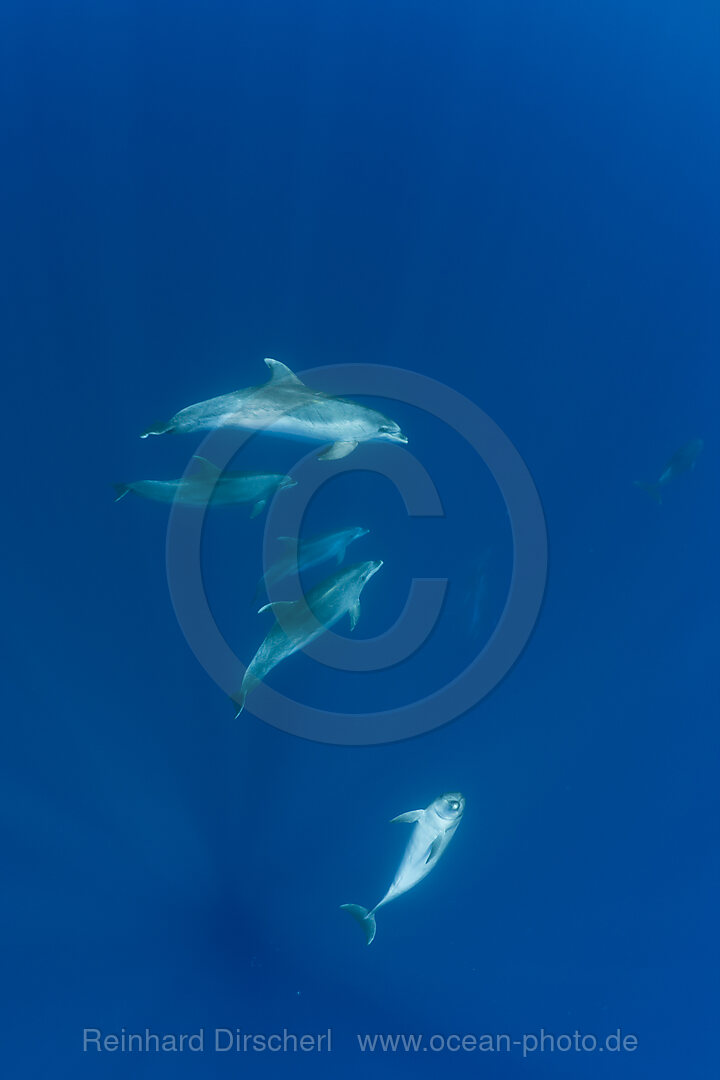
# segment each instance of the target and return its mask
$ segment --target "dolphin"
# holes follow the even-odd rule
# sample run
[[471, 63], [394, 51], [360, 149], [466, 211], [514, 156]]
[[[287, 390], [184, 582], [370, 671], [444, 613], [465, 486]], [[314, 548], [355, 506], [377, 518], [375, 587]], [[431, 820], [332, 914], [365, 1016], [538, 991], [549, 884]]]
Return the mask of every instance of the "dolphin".
[[117, 502], [130, 491], [146, 499], [169, 503], [178, 502], [191, 507], [218, 506], [227, 506], [250, 502], [254, 503], [251, 516], [256, 517], [264, 508], [268, 500], [275, 492], [296, 485], [296, 481], [286, 475], [239, 472], [224, 472], [204, 458], [194, 456], [197, 469], [194, 475], [174, 480], [142, 480], [129, 483], [114, 484]]
[[351, 620], [351, 630], [355, 628], [360, 615], [360, 595], [366, 583], [383, 565], [382, 561], [367, 561], [339, 570], [309, 591], [305, 597], [295, 601], [275, 601], [260, 607], [259, 612], [271, 609], [279, 619], [267, 635], [246, 669], [239, 692], [232, 696], [237, 707], [236, 718], [241, 714], [248, 694], [277, 664], [317, 638], [347, 613]]
[[341, 908], [348, 911], [363, 928], [368, 946], [373, 942], [376, 932], [375, 914], [379, 908], [412, 888], [434, 868], [454, 835], [465, 809], [465, 797], [459, 793], [448, 793], [437, 798], [425, 809], [410, 811], [395, 817], [392, 822], [414, 823], [414, 827], [403, 858], [392, 882], [384, 897], [369, 911], [360, 905], [344, 903]]
[[635, 485], [648, 493], [658, 504], [662, 504], [661, 489], [671, 480], [694, 467], [704, 445], [703, 439], [698, 438], [692, 440], [677, 450], [669, 460], [657, 480], [653, 482], [634, 481]]
[[322, 534], [300, 541], [290, 537], [282, 537], [278, 538], [288, 546], [287, 554], [269, 568], [258, 584], [255, 595], [258, 596], [263, 586], [267, 589], [285, 578], [297, 567], [298, 571], [308, 569], [335, 557], [338, 565], [342, 563], [349, 544], [367, 534], [369, 530], [361, 527], [354, 527], [334, 532]]
[[271, 432], [333, 444], [317, 456], [325, 460], [339, 459], [351, 453], [359, 443], [376, 440], [404, 443], [408, 441], [398, 425], [380, 413], [357, 403], [309, 389], [285, 364], [267, 357], [265, 361], [271, 372], [269, 381], [264, 384], [237, 391], [186, 407], [177, 413], [168, 422], [152, 425], [141, 437], [172, 432], [188, 432], [229, 427], [257, 430], [267, 429]]

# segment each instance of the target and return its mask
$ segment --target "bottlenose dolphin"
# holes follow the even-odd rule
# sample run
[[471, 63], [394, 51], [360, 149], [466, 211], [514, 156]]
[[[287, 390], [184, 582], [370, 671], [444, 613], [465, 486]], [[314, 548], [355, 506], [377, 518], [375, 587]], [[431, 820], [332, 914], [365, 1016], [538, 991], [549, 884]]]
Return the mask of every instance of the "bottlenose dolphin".
[[223, 427], [235, 427], [254, 430], [266, 429], [273, 433], [332, 443], [330, 447], [319, 455], [321, 459], [331, 460], [345, 457], [361, 443], [372, 440], [386, 440], [403, 443], [408, 441], [397, 424], [378, 412], [359, 404], [310, 389], [285, 365], [275, 359], [265, 358], [272, 375], [267, 383], [221, 396], [184, 408], [167, 422], [151, 426], [141, 437], [172, 432], [192, 432]]
[[290, 537], [279, 537], [281, 541], [285, 542], [289, 549], [287, 554], [268, 569], [258, 584], [255, 596], [257, 597], [263, 586], [267, 589], [287, 577], [295, 568], [299, 571], [308, 569], [328, 560], [335, 558], [339, 566], [342, 562], [345, 556], [347, 546], [355, 540], [367, 534], [369, 530], [360, 526], [319, 535], [300, 541]]
[[360, 615], [360, 595], [366, 583], [383, 565], [382, 561], [366, 561], [338, 571], [310, 590], [305, 597], [295, 601], [275, 601], [260, 607], [260, 612], [271, 609], [279, 618], [265, 638], [247, 668], [239, 692], [232, 697], [237, 707], [236, 718], [242, 712], [247, 694], [280, 662], [308, 644], [337, 622], [347, 612], [351, 617], [351, 630], [355, 628]]
[[695, 467], [696, 462], [704, 446], [703, 440], [699, 438], [690, 441], [675, 452], [656, 481], [652, 482], [634, 481], [635, 485], [647, 492], [658, 504], [662, 504], [661, 490], [670, 480]]
[[393, 822], [414, 823], [414, 828], [401, 863], [391, 884], [384, 897], [370, 910], [355, 904], [342, 904], [342, 909], [347, 910], [363, 928], [368, 946], [373, 941], [376, 933], [375, 914], [379, 908], [413, 887], [434, 868], [453, 836], [461, 819], [465, 806], [464, 796], [459, 793], [448, 793], [434, 800], [426, 809], [407, 812], [394, 818]]
[[147, 499], [169, 503], [176, 502], [192, 507], [236, 505], [249, 502], [254, 504], [251, 517], [256, 517], [264, 508], [268, 500], [275, 492], [295, 485], [296, 481], [286, 475], [240, 472], [224, 472], [206, 459], [195, 456], [197, 471], [193, 476], [168, 481], [146, 480], [115, 484], [116, 502], [130, 492]]

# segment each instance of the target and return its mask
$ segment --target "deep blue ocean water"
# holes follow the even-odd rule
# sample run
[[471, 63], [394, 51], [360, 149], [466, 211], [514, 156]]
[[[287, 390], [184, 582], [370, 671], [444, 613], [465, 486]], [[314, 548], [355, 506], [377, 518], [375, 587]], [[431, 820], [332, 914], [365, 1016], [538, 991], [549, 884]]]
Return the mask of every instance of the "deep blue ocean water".
[[[9, 3], [2, 12], [3, 167], [2, 324], [5, 419], [5, 657], [0, 792], [5, 857], [0, 1061], [7, 1080], [55, 1077], [414, 1076], [706, 1077], [712, 1074], [717, 1010], [718, 291], [720, 28], [715, 4], [620, 0], [415, 3], [167, 2]], [[299, 370], [341, 363], [392, 365], [441, 380], [473, 401], [499, 425], [527, 463], [545, 508], [550, 556], [544, 607], [527, 648], [497, 689], [460, 719], [422, 737], [375, 747], [340, 747], [289, 736], [245, 712], [239, 720], [191, 652], [173, 614], [165, 575], [166, 507], [130, 497], [115, 505], [111, 481], [181, 476], [200, 439], [190, 435], [139, 440], [144, 427], [190, 403], [264, 380], [265, 355]], [[273, 687], [326, 710], [383, 709], [431, 692], [468, 663], [494, 627], [510, 582], [513, 546], [500, 492], [460, 438], [410, 405], [383, 403], [441, 492], [446, 517], [411, 519], [387, 479], [364, 471], [334, 478], [309, 506], [307, 533], [356, 523], [372, 530], [348, 555], [385, 561], [365, 592], [358, 636], [379, 634], [399, 616], [413, 576], [451, 578], [442, 620], [420, 654], [384, 673], [343, 674], [296, 655], [269, 677]], [[265, 519], [220, 509], [208, 515], [202, 567], [218, 624], [246, 660], [271, 623], [253, 610]], [[339, 904], [377, 902], [391, 880], [408, 834], [388, 819], [456, 789], [468, 798], [464, 818], [442, 863], [418, 888], [382, 910], [371, 949]], [[334, 1032], [332, 1053], [82, 1053], [82, 1030], [194, 1032]], [[360, 1053], [357, 1033], [613, 1033], [637, 1037], [635, 1052]], [[706, 441], [696, 468], [670, 483], [660, 508], [631, 482], [656, 477], [674, 450], [696, 436]], [[241, 451], [235, 467], [287, 471], [312, 446], [260, 436]], [[468, 589], [484, 575], [480, 627], [472, 628]]]

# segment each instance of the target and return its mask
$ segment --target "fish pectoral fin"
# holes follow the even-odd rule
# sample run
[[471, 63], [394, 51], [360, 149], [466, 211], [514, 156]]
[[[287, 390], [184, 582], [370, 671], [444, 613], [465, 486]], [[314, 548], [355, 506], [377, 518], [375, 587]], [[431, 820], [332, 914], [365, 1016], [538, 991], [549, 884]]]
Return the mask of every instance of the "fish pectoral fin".
[[437, 837], [432, 843], [429, 848], [427, 854], [425, 861], [425, 864], [429, 863], [440, 851], [442, 841], [442, 837]]
[[350, 622], [350, 629], [354, 630], [360, 617], [361, 611], [359, 600], [349, 608]]
[[357, 448], [358, 442], [349, 440], [347, 441], [339, 441], [334, 443], [327, 449], [318, 454], [318, 460], [338, 460], [348, 455]]
[[295, 603], [295, 601], [272, 601], [262, 606], [258, 611], [259, 614], [267, 610], [271, 610], [275, 611], [292, 607]]
[[424, 813], [424, 810], [414, 810], [399, 815], [391, 819], [391, 823], [414, 823], [421, 819]]
[[210, 481], [216, 481], [223, 471], [220, 468], [205, 458], [199, 455], [193, 455], [192, 459], [196, 466], [195, 473], [196, 477]]
[[283, 382], [300, 386], [304, 386], [301, 380], [284, 364], [272, 358], [265, 358], [264, 362], [269, 368], [271, 373], [270, 382], [274, 384]]
[[255, 518], [262, 512], [266, 505], [266, 500], [260, 500], [255, 503], [250, 514], [250, 518], [253, 519]]

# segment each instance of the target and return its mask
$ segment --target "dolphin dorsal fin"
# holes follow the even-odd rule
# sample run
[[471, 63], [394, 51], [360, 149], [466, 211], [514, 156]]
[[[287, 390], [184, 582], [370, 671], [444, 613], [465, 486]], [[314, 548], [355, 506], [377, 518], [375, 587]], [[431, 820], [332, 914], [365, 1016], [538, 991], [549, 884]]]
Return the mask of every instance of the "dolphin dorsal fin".
[[275, 611], [278, 609], [286, 608], [294, 606], [295, 601], [274, 601], [266, 604], [258, 610], [258, 614], [259, 614], [267, 610], [271, 610]]
[[415, 810], [401, 814], [392, 819], [391, 818], [391, 823], [416, 823], [423, 815], [425, 810]]
[[219, 467], [200, 455], [193, 455], [193, 461], [195, 464], [195, 475], [199, 478], [210, 480], [215, 480], [221, 475], [222, 471]]
[[278, 383], [283, 382], [300, 386], [304, 385], [300, 379], [291, 371], [291, 369], [281, 362], [271, 358], [265, 358], [264, 362], [270, 370], [271, 374], [270, 383]]

